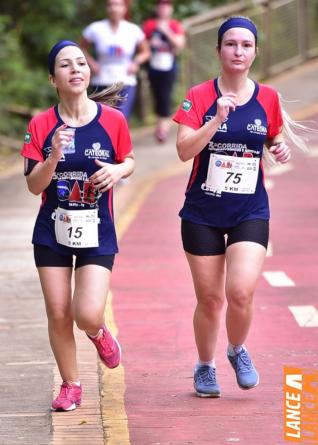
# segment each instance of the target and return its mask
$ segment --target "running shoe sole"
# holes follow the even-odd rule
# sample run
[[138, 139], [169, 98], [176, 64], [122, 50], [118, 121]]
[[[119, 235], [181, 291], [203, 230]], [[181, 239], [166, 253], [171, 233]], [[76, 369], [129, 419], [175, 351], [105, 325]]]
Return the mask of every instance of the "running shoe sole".
[[257, 381], [254, 385], [250, 386], [242, 386], [238, 384], [239, 387], [243, 390], [247, 390], [252, 389], [259, 385], [259, 377]]
[[195, 391], [196, 396], [200, 397], [201, 398], [219, 398], [221, 397], [221, 393], [217, 394], [208, 394], [202, 393]]

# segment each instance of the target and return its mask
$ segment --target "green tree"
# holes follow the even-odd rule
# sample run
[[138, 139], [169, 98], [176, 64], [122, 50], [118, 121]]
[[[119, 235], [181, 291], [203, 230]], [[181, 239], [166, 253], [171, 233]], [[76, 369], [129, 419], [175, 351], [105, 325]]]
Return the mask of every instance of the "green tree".
[[[0, 11], [0, 93], [1, 109], [3, 118], [0, 123], [0, 133], [16, 133], [21, 127], [21, 122], [6, 114], [6, 110], [12, 106], [20, 105], [31, 108], [45, 108], [55, 100], [55, 93], [47, 81], [47, 54], [54, 43], [61, 39], [72, 39], [78, 42], [83, 28], [93, 21], [105, 18], [105, 0], [39, 0], [35, 2], [30, 0], [10, 0], [1, 4]], [[174, 0], [175, 16], [181, 19], [229, 1], [225, 0]], [[131, 5], [130, 20], [140, 24], [153, 13], [156, 0], [133, 0]]]

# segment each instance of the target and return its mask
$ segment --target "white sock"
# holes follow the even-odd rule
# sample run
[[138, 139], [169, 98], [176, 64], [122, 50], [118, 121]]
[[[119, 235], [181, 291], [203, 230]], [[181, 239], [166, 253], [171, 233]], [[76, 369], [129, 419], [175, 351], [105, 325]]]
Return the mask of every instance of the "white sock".
[[98, 338], [101, 333], [102, 333], [103, 329], [101, 327], [96, 335], [93, 335], [87, 334], [90, 338], [94, 339]]
[[80, 381], [76, 381], [68, 380], [66, 382], [73, 385], [80, 386], [81, 386], [81, 382]]
[[230, 342], [228, 345], [227, 351], [230, 356], [234, 356], [241, 352], [244, 346], [243, 344], [241, 345], [232, 345]]
[[195, 371], [196, 373], [197, 369], [203, 366], [209, 366], [215, 369], [216, 368], [215, 361], [213, 358], [211, 361], [203, 361], [199, 359], [198, 360], [198, 361], [196, 365], [195, 366]]

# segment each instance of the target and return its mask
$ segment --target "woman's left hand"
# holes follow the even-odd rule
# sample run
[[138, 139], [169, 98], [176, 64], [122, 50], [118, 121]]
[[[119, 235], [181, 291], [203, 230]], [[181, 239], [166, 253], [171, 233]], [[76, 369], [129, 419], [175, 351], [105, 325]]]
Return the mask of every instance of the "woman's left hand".
[[270, 153], [274, 155], [276, 162], [283, 163], [285, 163], [289, 161], [291, 157], [291, 153], [289, 148], [287, 144], [284, 142], [280, 142], [270, 146], [269, 151]]
[[95, 163], [101, 168], [90, 177], [90, 181], [94, 184], [94, 186], [98, 191], [102, 193], [109, 190], [121, 179], [122, 175], [122, 170], [120, 164], [111, 164], [95, 159]]

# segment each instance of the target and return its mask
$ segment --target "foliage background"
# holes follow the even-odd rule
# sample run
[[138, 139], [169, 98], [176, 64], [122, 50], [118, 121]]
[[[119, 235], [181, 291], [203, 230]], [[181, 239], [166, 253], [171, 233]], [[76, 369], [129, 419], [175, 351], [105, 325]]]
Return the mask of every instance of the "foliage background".
[[[28, 108], [43, 108], [47, 107], [56, 101], [55, 91], [50, 87], [47, 78], [47, 55], [52, 45], [57, 41], [65, 38], [77, 41], [80, 37], [82, 29], [93, 21], [105, 18], [105, 0], [100, 0], [12, 0], [5, 2], [1, 2], [0, 11], [0, 110], [2, 118], [0, 120], [0, 134], [17, 135], [26, 124], [13, 115], [8, 113], [8, 107], [24, 106]], [[224, 0], [174, 0], [175, 17], [181, 19], [223, 4], [232, 2]], [[130, 20], [140, 24], [153, 13], [156, 0], [131, 0]]]

